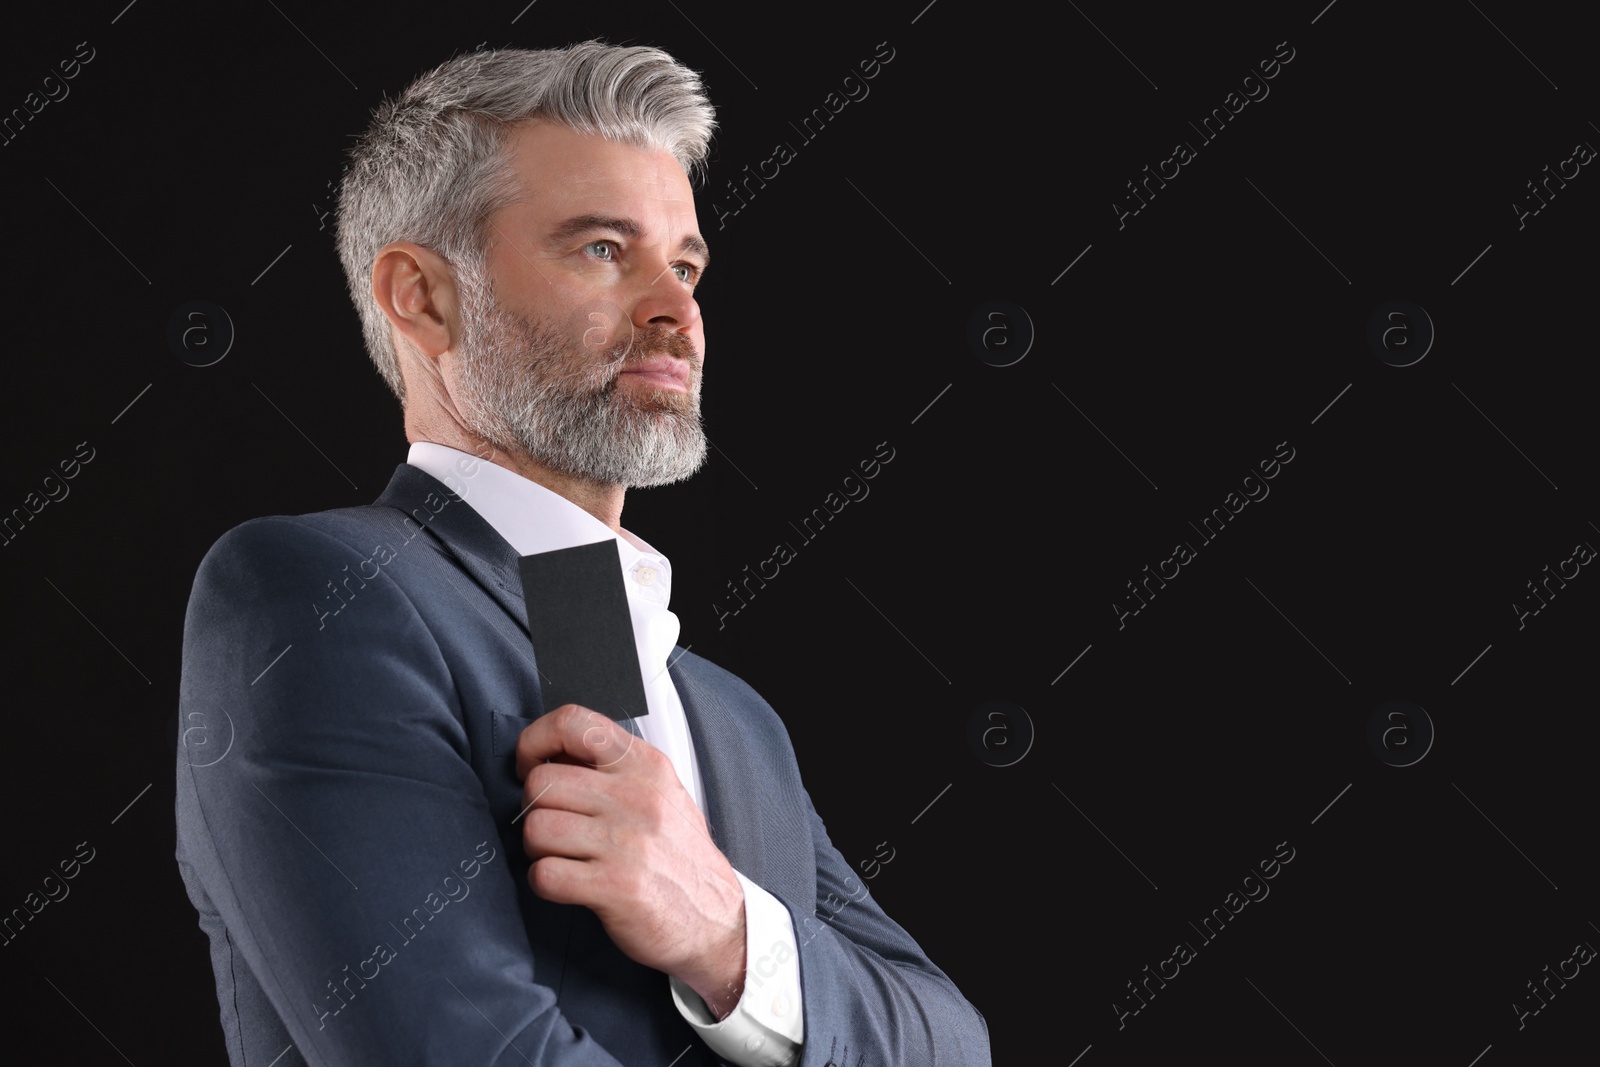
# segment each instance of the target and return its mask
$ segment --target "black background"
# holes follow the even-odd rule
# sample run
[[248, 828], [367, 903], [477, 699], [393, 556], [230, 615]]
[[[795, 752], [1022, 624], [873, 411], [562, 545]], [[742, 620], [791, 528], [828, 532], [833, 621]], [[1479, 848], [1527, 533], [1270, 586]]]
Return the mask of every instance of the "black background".
[[[1592, 253], [1599, 181], [1586, 166], [1518, 228], [1527, 183], [1600, 138], [1591, 41], [1573, 8], [1480, 4], [1130, 5], [814, 4], [757, 14], [694, 4], [358, 5], [112, 1], [8, 14], [0, 114], [9, 114], [86, 40], [94, 59], [0, 151], [6, 242], [7, 435], [0, 514], [19, 508], [84, 441], [95, 458], [0, 551], [6, 623], [3, 911], [10, 913], [81, 840], [96, 850], [71, 886], [2, 947], [10, 1052], [49, 1049], [62, 1063], [223, 1063], [207, 949], [173, 864], [173, 777], [182, 622], [193, 570], [215, 538], [244, 519], [371, 502], [406, 453], [399, 412], [365, 357], [326, 218], [346, 147], [379, 99], [458, 50], [605, 40], [660, 45], [704, 74], [721, 126], [698, 214], [718, 263], [699, 294], [707, 325], [708, 467], [686, 485], [630, 494], [625, 523], [671, 555], [683, 644], [747, 678], [786, 718], [815, 804], [852, 863], [894, 850], [868, 886], [988, 1018], [996, 1063], [1147, 1063], [1183, 1054], [1279, 1064], [1544, 1063], [1591, 1034], [1599, 980], [1585, 969], [1519, 1029], [1527, 983], [1600, 936], [1593, 866], [1594, 596], [1588, 567], [1518, 626], [1527, 583], [1600, 538], [1593, 461]], [[1424, 307], [1438, 333], [1424, 360], [1391, 367], [1366, 342], [1369, 315], [1396, 298]], [[1437, 734], [1424, 760], [1393, 768], [1367, 744], [1368, 718], [1390, 698], [1424, 707]], [[173, 311], [197, 298], [225, 308], [237, 335], [220, 363], [187, 366], [165, 340]], [[967, 344], [969, 318], [997, 298], [1025, 308], [1037, 337], [1020, 363], [991, 367]], [[1295, 857], [1212, 944], [1190, 930], [1284, 841]], [[810, 544], [790, 530], [884, 441], [895, 458]], [[1284, 441], [1295, 457], [1211, 544], [1190, 531]], [[1190, 130], [1282, 43], [1294, 56], [1211, 144]], [[894, 56], [810, 144], [791, 129], [883, 43]], [[799, 554], [736, 615], [718, 617], [726, 586], [786, 540]], [[1139, 614], [1119, 619], [1112, 605], [1184, 540], [1200, 551]], [[1198, 156], [1119, 228], [1116, 203], [1182, 139]], [[1186, 939], [1199, 953], [1137, 1016], [1126, 984]], [[782, 141], [797, 155], [734, 216], [724, 185]], [[990, 698], [1023, 707], [991, 737], [993, 767], [968, 742], [969, 717]], [[1014, 317], [993, 340], [1024, 343]]]

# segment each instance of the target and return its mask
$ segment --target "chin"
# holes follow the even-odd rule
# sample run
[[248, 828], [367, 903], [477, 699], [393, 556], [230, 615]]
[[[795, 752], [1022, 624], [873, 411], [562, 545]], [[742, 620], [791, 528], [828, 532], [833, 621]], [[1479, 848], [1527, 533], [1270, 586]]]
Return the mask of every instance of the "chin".
[[617, 402], [642, 413], [673, 412], [685, 415], [698, 415], [699, 398], [697, 393], [679, 391], [657, 386], [648, 386], [644, 388], [631, 387], [625, 399], [621, 389], [614, 391], [613, 397]]

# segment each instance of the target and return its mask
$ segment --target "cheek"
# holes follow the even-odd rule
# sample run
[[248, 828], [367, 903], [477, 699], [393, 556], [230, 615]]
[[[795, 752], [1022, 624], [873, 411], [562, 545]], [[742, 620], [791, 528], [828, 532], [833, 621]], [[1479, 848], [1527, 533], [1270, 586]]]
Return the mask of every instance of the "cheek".
[[565, 314], [556, 316], [551, 320], [558, 324], [562, 339], [589, 354], [601, 357], [617, 345], [626, 343], [636, 331], [631, 320], [618, 305], [603, 298], [588, 296], [574, 299], [567, 303]]

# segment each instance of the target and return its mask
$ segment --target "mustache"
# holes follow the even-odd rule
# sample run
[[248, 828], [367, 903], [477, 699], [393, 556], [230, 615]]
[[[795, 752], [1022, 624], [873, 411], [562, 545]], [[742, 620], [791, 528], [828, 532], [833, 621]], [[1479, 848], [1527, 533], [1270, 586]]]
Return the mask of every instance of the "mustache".
[[656, 325], [640, 331], [626, 341], [614, 346], [607, 354], [606, 373], [607, 384], [630, 368], [662, 355], [682, 360], [689, 365], [691, 385], [700, 376], [701, 358], [692, 341], [681, 332], [664, 326]]

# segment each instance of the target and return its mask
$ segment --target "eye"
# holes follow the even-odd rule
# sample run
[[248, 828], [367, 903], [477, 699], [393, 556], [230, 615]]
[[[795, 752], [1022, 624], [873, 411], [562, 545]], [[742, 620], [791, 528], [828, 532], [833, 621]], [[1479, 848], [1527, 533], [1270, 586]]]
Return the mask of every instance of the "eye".
[[[596, 240], [585, 245], [584, 249], [598, 258], [609, 261], [615, 259], [616, 248], [615, 243], [609, 240]], [[596, 251], [603, 250], [604, 254]]]
[[699, 278], [700, 268], [692, 263], [680, 263], [671, 268], [680, 280], [686, 283], [692, 284]]

